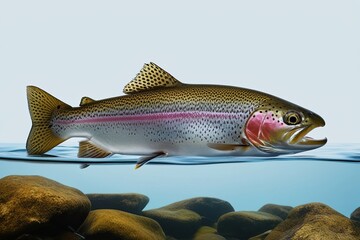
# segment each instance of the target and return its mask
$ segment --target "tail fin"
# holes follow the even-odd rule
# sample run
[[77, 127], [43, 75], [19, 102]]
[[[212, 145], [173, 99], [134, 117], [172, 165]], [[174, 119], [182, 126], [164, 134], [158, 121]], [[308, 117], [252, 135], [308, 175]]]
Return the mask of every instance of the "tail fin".
[[30, 114], [32, 121], [32, 127], [27, 140], [26, 147], [28, 154], [33, 155], [39, 155], [44, 153], [48, 151], [57, 145], [66, 140], [54, 134], [51, 129], [51, 125], [50, 123], [54, 110], [63, 109], [70, 109], [71, 107], [63, 102], [37, 87], [33, 86], [27, 86], [27, 93], [28, 105]]

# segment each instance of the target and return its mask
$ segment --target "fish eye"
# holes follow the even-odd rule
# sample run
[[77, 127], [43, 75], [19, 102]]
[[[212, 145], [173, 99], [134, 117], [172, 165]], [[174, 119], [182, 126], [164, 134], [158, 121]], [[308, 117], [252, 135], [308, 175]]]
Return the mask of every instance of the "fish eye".
[[290, 111], [286, 113], [283, 118], [284, 122], [289, 125], [294, 125], [298, 124], [302, 121], [302, 117], [301, 117], [300, 113], [292, 111]]

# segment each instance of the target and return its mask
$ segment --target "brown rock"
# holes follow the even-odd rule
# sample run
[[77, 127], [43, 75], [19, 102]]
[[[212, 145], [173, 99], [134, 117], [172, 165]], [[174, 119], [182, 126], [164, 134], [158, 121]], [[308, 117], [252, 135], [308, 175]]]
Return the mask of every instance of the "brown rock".
[[294, 208], [290, 213], [287, 219], [278, 225], [268, 236], [265, 240], [285, 240], [289, 239], [296, 240], [329, 239], [334, 240], [360, 240], [360, 225], [346, 217], [324, 204], [320, 203], [310, 203]]
[[173, 203], [157, 209], [148, 210], [143, 212], [143, 215], [151, 218], [159, 222], [166, 234], [178, 238], [188, 238], [192, 236], [201, 225], [211, 225], [215, 223], [220, 216], [226, 213], [234, 211], [233, 207], [228, 202], [215, 198], [201, 197], [197, 197]]
[[38, 232], [45, 233], [52, 235], [57, 232], [62, 232], [70, 226], [75, 229], [84, 221], [90, 209], [90, 201], [83, 193], [78, 190], [61, 184], [52, 180], [37, 176], [9, 176], [4, 178], [0, 179], [0, 240], [13, 239], [25, 234], [29, 234]]
[[193, 211], [209, 221], [210, 225], [218, 220], [219, 217], [226, 213], [235, 211], [229, 202], [219, 199], [215, 198], [203, 197], [196, 197], [173, 203], [161, 208], [169, 210], [174, 210], [185, 209]]
[[79, 229], [79, 233], [84, 236], [88, 240], [115, 240], [119, 239], [124, 240], [137, 240], [141, 239], [154, 240], [165, 240], [166, 238], [159, 224], [153, 220], [145, 217], [117, 210], [95, 210], [91, 211], [83, 224]]
[[288, 206], [279, 205], [273, 204], [266, 204], [257, 211], [266, 212], [272, 214], [281, 218], [284, 220], [286, 219], [289, 213], [293, 208], [294, 207]]
[[139, 214], [149, 202], [149, 198], [145, 195], [133, 193], [127, 193], [123, 194], [87, 194], [87, 195], [91, 202], [91, 210], [104, 209], [114, 209], [123, 211], [136, 214]]
[[360, 207], [358, 208], [351, 213], [350, 219], [354, 221], [360, 222]]
[[269, 230], [265, 232], [256, 236], [250, 238], [247, 240], [265, 240], [268, 235], [269, 235], [272, 230]]
[[226, 240], [226, 239], [218, 234], [216, 229], [208, 226], [204, 226], [200, 228], [199, 228], [195, 234], [193, 238], [193, 240]]
[[179, 240], [175, 238], [170, 236], [166, 236], [166, 240]]
[[43, 236], [40, 232], [37, 236], [37, 234], [24, 234], [16, 239], [17, 240], [79, 240], [84, 239], [78, 235], [75, 234], [75, 233], [68, 231], [69, 232], [56, 233], [56, 235], [50, 236]]
[[201, 225], [202, 220], [201, 216], [194, 212], [190, 210], [185, 209], [175, 210], [169, 210], [165, 208], [161, 208], [157, 209], [154, 209], [143, 212], [143, 215], [152, 219], [153, 219], [160, 224], [166, 235], [168, 235], [177, 238], [188, 238], [192, 236], [195, 232]]
[[24, 234], [19, 237], [15, 239], [17, 240], [44, 240], [40, 237], [35, 235], [28, 234]]
[[238, 212], [234, 212], [228, 213], [220, 217], [218, 222], [217, 229], [219, 234], [227, 238], [246, 239], [253, 237], [266, 231], [272, 229], [283, 220], [279, 217], [268, 213], [263, 212], [249, 211], [240, 211]]

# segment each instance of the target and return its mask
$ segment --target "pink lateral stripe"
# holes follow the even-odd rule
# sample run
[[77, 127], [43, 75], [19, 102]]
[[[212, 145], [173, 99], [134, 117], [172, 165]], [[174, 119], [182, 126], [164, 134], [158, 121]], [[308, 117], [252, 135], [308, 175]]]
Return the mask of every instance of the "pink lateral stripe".
[[212, 119], [235, 119], [240, 117], [240, 115], [235, 113], [208, 112], [171, 112], [169, 113], [157, 113], [137, 115], [114, 116], [100, 117], [96, 117], [80, 119], [70, 120], [56, 120], [55, 123], [63, 125], [70, 124], [84, 124], [97, 123], [120, 122], [145, 122], [161, 120], [187, 119], [211, 118]]

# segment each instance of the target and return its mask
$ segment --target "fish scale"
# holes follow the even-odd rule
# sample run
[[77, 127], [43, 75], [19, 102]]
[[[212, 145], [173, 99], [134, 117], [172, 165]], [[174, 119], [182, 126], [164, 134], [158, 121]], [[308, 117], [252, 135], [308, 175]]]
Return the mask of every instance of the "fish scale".
[[[304, 137], [310, 123], [315, 127], [324, 125], [322, 118], [310, 111], [284, 100], [268, 94], [253, 90], [229, 86], [213, 85], [197, 85], [183, 84], [155, 64], [151, 63], [145, 65], [138, 75], [124, 88], [125, 95], [118, 97], [96, 101], [88, 97], [83, 97], [79, 107], [73, 108], [40, 89], [32, 86], [28, 87], [29, 108], [34, 123], [28, 139], [27, 147], [29, 154], [42, 154], [66, 139], [73, 137], [85, 137], [89, 141], [83, 141], [79, 149], [79, 157], [104, 157], [115, 153], [145, 155], [148, 162], [153, 156], [172, 155], [199, 155], [204, 156], [239, 155], [276, 155], [283, 151], [284, 146], [272, 147], [273, 143], [286, 145], [290, 153], [306, 150], [324, 143], [324, 140], [316, 142]], [[296, 138], [302, 141], [292, 145], [288, 144], [289, 139], [284, 139], [285, 133], [293, 131], [295, 124], [305, 130]], [[280, 124], [274, 125], [274, 129], [266, 129], [270, 124], [263, 124], [266, 116], [261, 113], [274, 112], [274, 116]], [[285, 121], [297, 119], [302, 116], [301, 122], [294, 124]], [[46, 134], [47, 142], [43, 144], [41, 138]], [[270, 134], [263, 138], [262, 131]], [[41, 106], [40, 100], [47, 106]], [[41, 115], [45, 110], [46, 114]]]
[[[126, 142], [131, 141], [137, 141], [138, 149], [137, 153], [146, 154], [148, 150], [143, 151], [139, 148], [145, 148], [150, 143], [184, 144], [197, 144], [205, 146], [210, 141], [221, 143], [237, 143], [240, 138], [240, 132], [248, 116], [260, 101], [266, 100], [266, 97], [259, 98], [258, 102], [246, 103], [243, 99], [249, 99], [251, 92], [245, 91], [240, 95], [238, 89], [228, 87], [205, 86], [184, 86], [180, 88], [160, 90], [135, 94], [118, 98], [105, 100], [79, 108], [59, 111], [53, 119], [52, 129], [55, 133], [63, 138], [68, 138], [75, 135], [85, 137], [89, 135], [92, 136], [92, 140], [100, 145], [106, 142], [106, 147], [113, 152], [125, 154], [131, 154], [127, 151]], [[180, 155], [185, 153], [179, 152], [172, 153], [170, 149], [162, 149], [170, 155]], [[140, 117], [146, 123], [139, 127], [136, 123]], [[198, 152], [192, 151], [193, 155], [203, 154], [203, 150], [198, 148]], [[170, 116], [171, 113], [178, 113], [179, 116]], [[130, 117], [135, 117], [129, 121], [125, 119]], [[118, 136], [125, 136], [119, 140]], [[114, 142], [110, 147], [109, 142]], [[155, 113], [158, 117], [154, 119]], [[110, 128], [113, 133], [109, 133]]]

